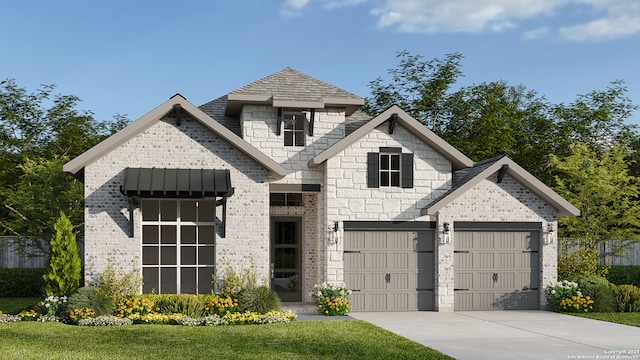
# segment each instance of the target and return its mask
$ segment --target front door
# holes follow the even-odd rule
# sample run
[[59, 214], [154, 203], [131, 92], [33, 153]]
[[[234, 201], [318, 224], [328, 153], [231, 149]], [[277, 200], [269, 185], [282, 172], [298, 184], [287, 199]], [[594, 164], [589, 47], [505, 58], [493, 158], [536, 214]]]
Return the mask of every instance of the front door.
[[302, 298], [301, 285], [301, 218], [272, 218], [271, 250], [271, 266], [272, 288], [276, 291], [283, 302], [300, 302]]

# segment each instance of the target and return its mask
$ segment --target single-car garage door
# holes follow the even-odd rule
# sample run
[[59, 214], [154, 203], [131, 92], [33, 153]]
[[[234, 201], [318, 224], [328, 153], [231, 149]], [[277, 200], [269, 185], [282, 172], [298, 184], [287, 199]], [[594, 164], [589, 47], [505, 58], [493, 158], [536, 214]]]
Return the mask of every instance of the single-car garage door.
[[455, 222], [454, 227], [454, 282], [455, 310], [537, 309], [539, 308], [539, 298], [540, 266], [539, 261], [540, 223], [477, 223]]
[[354, 311], [396, 311], [419, 310], [434, 310], [434, 232], [432, 223], [424, 222], [408, 224], [355, 222], [344, 222], [344, 275], [346, 286], [353, 291], [351, 297]]

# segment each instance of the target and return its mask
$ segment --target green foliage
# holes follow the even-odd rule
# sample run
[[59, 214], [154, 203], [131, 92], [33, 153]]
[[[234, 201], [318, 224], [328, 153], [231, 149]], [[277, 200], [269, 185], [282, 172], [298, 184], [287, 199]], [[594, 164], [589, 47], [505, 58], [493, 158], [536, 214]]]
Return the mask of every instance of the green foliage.
[[558, 220], [560, 237], [579, 239], [583, 241], [583, 245], [596, 248], [596, 245], [612, 239], [617, 239], [607, 250], [610, 255], [623, 255], [626, 248], [640, 238], [640, 207], [637, 202], [640, 191], [637, 179], [629, 175], [626, 157], [629, 153], [628, 149], [621, 143], [607, 150], [594, 150], [587, 144], [581, 143], [571, 146], [571, 154], [563, 159], [551, 155], [550, 166], [555, 174], [555, 183], [554, 190], [570, 202], [580, 210], [580, 216], [563, 217]]
[[93, 310], [97, 316], [105, 315], [109, 315], [113, 313], [115, 309], [110, 298], [105, 297], [104, 294], [100, 293], [97, 288], [90, 286], [80, 288], [74, 293], [69, 296], [67, 300], [67, 309], [72, 310], [76, 309], [81, 310], [87, 308], [93, 309]]
[[110, 299], [113, 307], [115, 308], [117, 304], [138, 293], [142, 286], [142, 279], [137, 270], [127, 272], [121, 269], [114, 269], [111, 263], [111, 259], [107, 259], [107, 265], [104, 271], [98, 275], [97, 283], [94, 285], [99, 296]]
[[329, 316], [338, 316], [345, 315], [352, 310], [350, 297], [351, 291], [347, 289], [344, 283], [331, 284], [327, 283], [323, 283], [319, 285], [315, 285], [312, 296], [316, 304], [319, 313]]
[[59, 217], [54, 226], [55, 232], [50, 242], [50, 248], [47, 255], [48, 263], [47, 270], [43, 276], [44, 282], [43, 292], [48, 296], [61, 296], [70, 294], [76, 291], [80, 286], [82, 275], [82, 266], [78, 251], [75, 235], [71, 223], [64, 213], [61, 212]]
[[627, 284], [634, 285], [640, 287], [640, 265], [613, 265], [609, 267], [608, 275], [607, 273], [606, 278], [610, 283], [618, 285]]
[[[591, 241], [573, 241], [569, 239], [560, 239], [560, 245], [563, 248], [562, 255], [558, 261], [558, 280], [569, 279], [581, 275], [588, 276], [593, 275], [602, 276], [606, 276], [608, 269], [606, 266], [598, 266], [598, 260], [600, 256], [595, 243]], [[570, 252], [568, 248], [574, 248], [577, 250]]]
[[280, 311], [281, 301], [276, 292], [264, 285], [260, 286], [254, 287], [248, 287], [242, 290], [238, 296], [238, 307], [240, 312], [253, 312], [261, 314], [264, 314], [270, 311]]
[[564, 280], [554, 285], [550, 285], [546, 286], [544, 291], [546, 300], [547, 306], [550, 310], [557, 312], [563, 311], [561, 304], [562, 301], [566, 299], [580, 294], [578, 284], [574, 282], [568, 280]]
[[460, 70], [460, 63], [463, 57], [460, 53], [446, 54], [444, 60], [436, 58], [424, 62], [421, 55], [411, 55], [407, 50], [396, 53], [396, 56], [399, 60], [398, 68], [387, 70], [391, 78], [388, 84], [380, 76], [368, 84], [373, 98], [366, 98], [364, 111], [373, 116], [377, 115], [393, 105], [397, 105], [419, 121], [433, 129], [438, 128], [441, 114], [446, 110], [445, 101], [447, 92], [462, 74]]
[[201, 317], [205, 315], [206, 302], [197, 295], [189, 294], [172, 294], [170, 295], [159, 295], [151, 296], [151, 299], [158, 297], [155, 301], [155, 311], [167, 314], [182, 314], [191, 317]]
[[640, 290], [637, 286], [631, 285], [617, 285], [613, 289], [617, 303], [617, 311], [622, 312], [640, 312]]
[[52, 222], [63, 210], [77, 229], [82, 232], [83, 190], [81, 184], [62, 172], [62, 164], [68, 160], [77, 156], [124, 126], [129, 120], [117, 114], [114, 121], [95, 121], [89, 111], [76, 110], [81, 99], [72, 95], [54, 95], [55, 85], [45, 85], [31, 93], [17, 85], [15, 80], [0, 80], [0, 155], [0, 235], [25, 236], [35, 236], [45, 240], [52, 235]]
[[613, 291], [614, 285], [608, 282], [606, 278], [596, 275], [578, 275], [569, 279], [577, 283], [582, 295], [589, 296], [594, 300], [594, 311], [599, 312], [611, 312], [616, 310], [616, 304], [615, 295]]
[[41, 296], [44, 283], [43, 275], [46, 269], [34, 268], [0, 268], [0, 298], [8, 297], [32, 297]]
[[250, 265], [246, 269], [243, 265], [239, 271], [237, 271], [228, 264], [221, 275], [214, 274], [212, 279], [214, 287], [218, 292], [226, 296], [229, 296], [233, 298], [237, 298], [239, 293], [244, 289], [258, 286], [258, 273], [253, 259], [250, 259]]

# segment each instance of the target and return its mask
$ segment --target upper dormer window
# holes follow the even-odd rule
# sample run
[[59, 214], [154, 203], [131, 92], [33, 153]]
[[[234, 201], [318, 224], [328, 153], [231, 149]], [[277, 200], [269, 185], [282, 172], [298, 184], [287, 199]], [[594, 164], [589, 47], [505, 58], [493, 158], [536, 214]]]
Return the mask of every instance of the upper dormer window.
[[283, 118], [284, 146], [305, 146], [305, 130], [304, 132], [306, 116], [302, 113], [284, 113]]

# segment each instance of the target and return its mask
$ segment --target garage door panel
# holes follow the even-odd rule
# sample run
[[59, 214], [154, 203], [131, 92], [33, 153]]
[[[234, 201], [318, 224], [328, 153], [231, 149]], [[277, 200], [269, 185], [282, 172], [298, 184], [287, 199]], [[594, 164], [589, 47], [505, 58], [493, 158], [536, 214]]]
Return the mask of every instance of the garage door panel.
[[[434, 268], [433, 253], [435, 237], [432, 231], [345, 231], [345, 282], [350, 289], [359, 291], [353, 291], [352, 302], [354, 311], [394, 311], [417, 310], [433, 310], [435, 303], [433, 289], [435, 269]], [[351, 256], [354, 252], [358, 252], [358, 256]]]
[[[539, 232], [510, 230], [498, 231], [476, 231], [455, 229], [454, 276], [455, 299], [453, 307], [457, 310], [526, 309], [539, 309], [539, 304], [539, 255], [537, 251], [539, 240]], [[486, 247], [493, 245], [492, 250]]]

